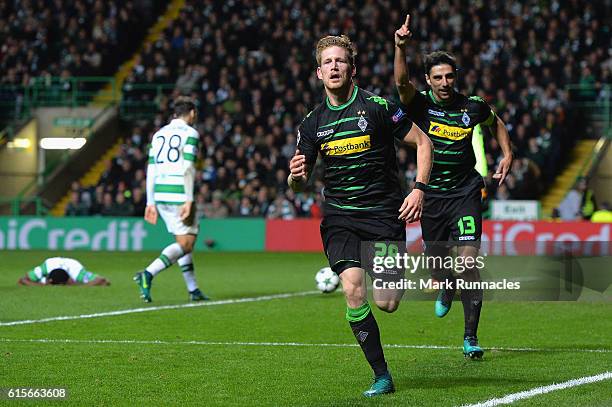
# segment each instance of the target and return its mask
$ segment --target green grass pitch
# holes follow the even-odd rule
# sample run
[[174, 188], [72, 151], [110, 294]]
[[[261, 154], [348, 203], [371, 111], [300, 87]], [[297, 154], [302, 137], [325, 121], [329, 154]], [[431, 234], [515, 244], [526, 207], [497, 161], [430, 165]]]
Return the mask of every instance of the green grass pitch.
[[[387, 347], [385, 351], [398, 392], [369, 401], [360, 395], [370, 384], [371, 372], [344, 318], [345, 305], [341, 293], [328, 294], [314, 294], [249, 302], [242, 302], [0, 327], [0, 387], [67, 387], [69, 400], [34, 403], [66, 406], [167, 405], [307, 405], [372, 405], [455, 406], [475, 403], [517, 392], [612, 370], [612, 303], [579, 302], [493, 302], [484, 304], [479, 333], [481, 343], [487, 350], [482, 362], [464, 360], [461, 349], [464, 313], [458, 302], [445, 319], [434, 318], [432, 301], [405, 301], [394, 315], [375, 311], [385, 345], [438, 345], [443, 348]], [[0, 263], [0, 323], [188, 303], [186, 291], [177, 265], [163, 272], [154, 280], [151, 305], [142, 303], [131, 277], [148, 263], [157, 253], [93, 253], [3, 252]], [[249, 298], [282, 293], [296, 293], [315, 290], [314, 273], [327, 263], [322, 254], [226, 253], [196, 253], [194, 258], [200, 287], [215, 300]], [[77, 258], [89, 268], [111, 279], [111, 287], [17, 287], [17, 278], [47, 257], [60, 254]], [[518, 406], [612, 406], [612, 379], [558, 391], [517, 402]], [[35, 405], [30, 401], [0, 400], [0, 405]], [[351, 346], [322, 346], [316, 344], [346, 344]], [[532, 348], [537, 350], [508, 350], [503, 348]], [[290, 347], [289, 343], [315, 345]]]

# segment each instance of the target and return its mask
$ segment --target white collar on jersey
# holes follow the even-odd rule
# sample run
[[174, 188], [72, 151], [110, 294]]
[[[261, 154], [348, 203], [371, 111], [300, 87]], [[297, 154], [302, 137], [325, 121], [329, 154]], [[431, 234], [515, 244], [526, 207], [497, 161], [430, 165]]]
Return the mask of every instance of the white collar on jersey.
[[188, 126], [187, 122], [180, 118], [174, 118], [176, 119], [172, 119], [170, 123], [173, 124], [178, 124], [175, 122], [180, 122], [180, 124], [183, 124]]

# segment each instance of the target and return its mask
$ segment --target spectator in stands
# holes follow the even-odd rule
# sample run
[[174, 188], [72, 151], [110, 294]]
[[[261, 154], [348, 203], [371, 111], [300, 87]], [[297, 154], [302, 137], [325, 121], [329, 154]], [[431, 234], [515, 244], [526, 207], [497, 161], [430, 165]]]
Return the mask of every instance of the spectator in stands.
[[591, 222], [598, 223], [612, 223], [612, 212], [611, 207], [609, 202], [605, 201], [602, 204], [600, 209], [594, 212], [590, 218]]
[[270, 205], [267, 212], [267, 219], [281, 219], [288, 220], [296, 218], [296, 210], [292, 203], [282, 195], [278, 195], [277, 197]]
[[139, 188], [143, 189], [143, 185], [146, 189], [146, 185], [145, 174], [144, 170], [139, 168], [134, 172], [134, 176], [130, 183], [128, 184], [132, 190], [133, 189]]
[[525, 153], [525, 157], [535, 164], [539, 170], [545, 169], [545, 164], [546, 158], [545, 154], [541, 151], [538, 142], [537, 138], [531, 138], [528, 142], [528, 149]]
[[104, 191], [104, 184], [100, 184], [95, 187], [93, 196], [90, 205], [89, 211], [90, 215], [100, 215], [103, 203]]
[[266, 186], [262, 186], [257, 193], [256, 202], [256, 215], [262, 217], [266, 217], [270, 204], [268, 188]]
[[70, 193], [70, 200], [65, 210], [65, 216], [85, 216], [89, 215], [89, 210], [88, 206], [81, 202], [80, 195], [79, 191], [72, 190]]
[[254, 215], [254, 209], [253, 205], [251, 201], [248, 196], [243, 196], [238, 207], [236, 215], [242, 217], [250, 217]]
[[138, 187], [134, 187], [132, 191], [132, 201], [131, 203], [133, 207], [132, 213], [126, 216], [144, 217], [144, 214], [146, 206], [146, 200], [142, 188]]
[[100, 177], [99, 184], [105, 185], [112, 185], [113, 182], [115, 182], [116, 175], [116, 171], [114, 166], [113, 163], [115, 160], [108, 160], [104, 162], [104, 164], [105, 168]]
[[204, 217], [213, 219], [216, 218], [224, 218], [228, 217], [230, 213], [227, 207], [222, 200], [223, 195], [222, 192], [217, 190], [212, 195], [212, 202], [204, 206]]
[[594, 192], [588, 185], [588, 179], [583, 178], [580, 182], [583, 193], [581, 203], [581, 215], [584, 220], [589, 220], [594, 212], [597, 210], [597, 205], [595, 197]]
[[200, 193], [196, 195], [196, 200], [195, 204], [196, 208], [196, 216], [199, 220], [205, 217], [206, 206], [207, 206], [205, 195], [204, 195]]
[[583, 217], [583, 208], [585, 204], [585, 200], [587, 189], [587, 181], [583, 177], [577, 180], [575, 185], [565, 197], [559, 206], [559, 212], [561, 220], [581, 220]]
[[112, 192], [107, 191], [105, 192], [104, 192], [102, 204], [100, 208], [100, 215], [105, 216], [114, 216], [114, 209], [113, 205], [114, 205]]
[[134, 208], [131, 202], [126, 199], [125, 194], [121, 192], [117, 192], [115, 199], [111, 206], [111, 216], [123, 217], [130, 216], [134, 216]]

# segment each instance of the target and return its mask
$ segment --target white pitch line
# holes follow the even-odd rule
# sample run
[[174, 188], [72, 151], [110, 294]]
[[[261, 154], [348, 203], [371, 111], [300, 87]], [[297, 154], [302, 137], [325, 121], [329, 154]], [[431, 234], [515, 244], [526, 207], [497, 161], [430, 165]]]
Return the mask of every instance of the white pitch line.
[[525, 352], [572, 352], [595, 353], [608, 353], [612, 352], [612, 349], [592, 349], [570, 348], [532, 348], [510, 347], [484, 347], [483, 350], [498, 351], [502, 351]]
[[[223, 341], [176, 341], [154, 340], [124, 340], [102, 339], [52, 339], [48, 338], [30, 339], [22, 339], [0, 338], [0, 342], [13, 343], [69, 343], [78, 344], [127, 344], [150, 345], [191, 345], [214, 346], [240, 346], [285, 347], [337, 347], [341, 348], [352, 347], [358, 347], [358, 344], [335, 343], [310, 343], [288, 342], [255, 342], [233, 341], [221, 342]], [[502, 351], [515, 351], [522, 352], [526, 351], [539, 352], [590, 352], [607, 353], [612, 352], [612, 349], [566, 349], [544, 348], [540, 349], [534, 348], [510, 348], [497, 347], [493, 348], [487, 348]], [[442, 350], [457, 350], [463, 348], [456, 346], [430, 345], [386, 344], [385, 344], [383, 347], [388, 348], [411, 349]]]
[[173, 305], [146, 307], [113, 311], [89, 314], [66, 316], [61, 316], [32, 320], [22, 320], [6, 322], [0, 322], [0, 326], [10, 326], [60, 321], [101, 317], [123, 315], [127, 314], [176, 309], [209, 306], [232, 304], [264, 301], [311, 295], [321, 293], [318, 291], [301, 292], [280, 294], [252, 297], [222, 300], [179, 304]]
[[552, 384], [547, 386], [537, 387], [526, 391], [509, 394], [503, 397], [491, 399], [484, 402], [461, 406], [464, 407], [493, 407], [505, 404], [510, 404], [516, 401], [533, 397], [555, 391], [569, 388], [602, 381], [612, 379], [612, 372], [607, 371], [598, 375], [583, 377], [556, 384]]

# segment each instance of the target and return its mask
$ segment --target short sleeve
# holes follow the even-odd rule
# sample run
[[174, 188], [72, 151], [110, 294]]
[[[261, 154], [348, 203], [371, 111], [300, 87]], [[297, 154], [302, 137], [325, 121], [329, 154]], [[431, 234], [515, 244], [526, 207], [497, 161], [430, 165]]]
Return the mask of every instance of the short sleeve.
[[92, 281], [96, 278], [98, 277], [98, 275], [94, 273], [87, 270], [83, 269], [79, 274], [76, 280], [76, 281], [80, 283], [87, 284]]
[[152, 147], [152, 143], [149, 143], [146, 148], [146, 149], [148, 152], [148, 164], [155, 164], [155, 158], [153, 154]]
[[411, 130], [413, 123], [408, 117], [405, 107], [392, 101], [388, 100], [388, 109], [383, 109], [383, 119], [386, 125], [390, 127], [393, 137], [399, 140], [403, 140], [408, 132]]
[[40, 266], [33, 269], [27, 272], [27, 276], [29, 280], [35, 282], [41, 282], [44, 276]]
[[473, 96], [469, 99], [477, 104], [477, 122], [485, 126], [491, 126], [494, 122], [495, 118], [495, 114], [492, 110], [488, 103], [483, 99], [477, 96]]
[[308, 117], [300, 124], [297, 135], [297, 147], [304, 156], [305, 154], [307, 166], [308, 164], [311, 168], [316, 161], [318, 156], [318, 150], [315, 141], [315, 135], [309, 122]]
[[185, 146], [183, 148], [184, 159], [192, 163], [196, 161], [198, 149], [199, 137], [199, 133], [194, 129], [189, 129], [192, 130], [187, 133], [187, 138], [185, 142]]

